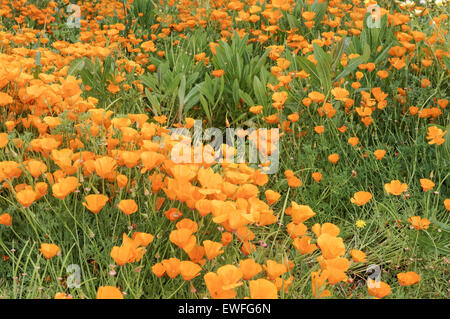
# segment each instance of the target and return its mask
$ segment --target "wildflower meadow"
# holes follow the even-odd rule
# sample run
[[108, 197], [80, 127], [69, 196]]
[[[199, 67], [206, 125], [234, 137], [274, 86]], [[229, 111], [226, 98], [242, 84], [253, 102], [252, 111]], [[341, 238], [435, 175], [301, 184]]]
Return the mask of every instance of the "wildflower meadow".
[[450, 146], [449, 79], [450, 73], [449, 0], [135, 0], [0, 0], [0, 299], [313, 299], [447, 299], [450, 295]]

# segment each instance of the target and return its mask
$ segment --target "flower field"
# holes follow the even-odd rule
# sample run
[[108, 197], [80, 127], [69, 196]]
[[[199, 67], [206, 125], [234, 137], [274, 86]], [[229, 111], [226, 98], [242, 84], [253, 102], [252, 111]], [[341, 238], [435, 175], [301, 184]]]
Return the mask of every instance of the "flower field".
[[[450, 294], [450, 142], [449, 83], [450, 69], [448, 0], [392, 1], [352, 0], [96, 0], [92, 1], [2, 0], [0, 10], [0, 299], [132, 299], [275, 298], [285, 299], [448, 298]], [[225, 132], [233, 132], [234, 143], [224, 142]], [[254, 149], [256, 158], [247, 156]]]

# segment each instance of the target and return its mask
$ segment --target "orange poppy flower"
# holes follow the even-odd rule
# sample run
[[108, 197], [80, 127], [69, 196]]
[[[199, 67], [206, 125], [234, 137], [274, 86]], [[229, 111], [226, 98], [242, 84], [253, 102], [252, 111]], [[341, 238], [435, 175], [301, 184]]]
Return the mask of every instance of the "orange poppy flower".
[[12, 219], [10, 215], [11, 214], [5, 213], [1, 215], [0, 216], [0, 225], [10, 226], [12, 221]]
[[232, 242], [233, 238], [233, 237], [232, 233], [228, 232], [224, 232], [223, 234], [222, 232], [221, 239], [222, 244], [224, 247], [226, 246], [230, 243]]
[[430, 190], [434, 188], [435, 184], [435, 183], [428, 179], [424, 178], [422, 179], [420, 179], [420, 183], [424, 192]]
[[298, 237], [293, 240], [293, 246], [303, 255], [312, 253], [313, 251], [317, 249], [317, 246], [314, 244], [310, 244], [311, 238], [308, 236], [301, 236], [303, 237]]
[[204, 242], [203, 240], [203, 246], [205, 250], [206, 255], [208, 260], [212, 260], [213, 259], [217, 256], [223, 253], [224, 251], [220, 249], [224, 246], [220, 243], [214, 242], [209, 240], [205, 240]]
[[317, 134], [321, 134], [323, 133], [325, 129], [324, 126], [315, 126], [314, 129]]
[[322, 254], [325, 259], [333, 259], [337, 257], [342, 256], [345, 252], [345, 246], [343, 242], [342, 238], [332, 236], [326, 233], [324, 233], [319, 236], [317, 240], [317, 244], [321, 250]]
[[346, 89], [338, 87], [331, 89], [331, 92], [336, 100], [343, 101], [345, 101], [349, 95], [349, 93]]
[[366, 254], [360, 250], [351, 250], [350, 253], [354, 262], [366, 262]]
[[420, 275], [417, 274], [417, 273], [410, 271], [411, 272], [401, 273], [397, 274], [398, 281], [401, 286], [408, 286], [417, 284], [421, 279]]
[[67, 294], [62, 292], [59, 292], [55, 294], [54, 299], [73, 299], [73, 297], [68, 295]]
[[35, 191], [28, 189], [24, 189], [26, 190], [22, 190], [16, 193], [16, 197], [19, 203], [25, 208], [30, 206], [36, 199], [37, 195]]
[[443, 130], [435, 126], [430, 126], [432, 127], [428, 127], [427, 131], [427, 135], [426, 139], [429, 140], [428, 144], [433, 144], [440, 145], [444, 143], [445, 141], [446, 140], [442, 137], [448, 132], [446, 131], [441, 131]]
[[184, 249], [187, 253], [188, 252], [192, 249], [193, 249], [196, 243], [196, 237], [193, 235], [191, 230], [186, 228], [182, 228], [180, 229], [174, 230], [170, 233], [169, 240], [180, 248]]
[[264, 279], [256, 279], [258, 280], [253, 280], [249, 282], [250, 294], [250, 298], [253, 299], [277, 299], [278, 297], [277, 292], [277, 288], [274, 283], [268, 280]]
[[374, 154], [377, 160], [381, 160], [385, 156], [386, 152], [385, 150], [378, 150], [374, 151]]
[[119, 187], [120, 188], [124, 188], [128, 183], [128, 177], [124, 175], [120, 174], [118, 174], [116, 178], [117, 183]]
[[294, 201], [291, 202], [291, 207], [290, 207], [286, 209], [286, 213], [287, 215], [291, 215], [292, 219], [292, 221], [296, 224], [300, 224], [304, 222], [312, 217], [316, 215], [316, 214], [309, 206], [305, 205], [300, 205], [298, 204]]
[[53, 195], [59, 199], [63, 199], [68, 195], [76, 190], [79, 184], [77, 178], [73, 176], [68, 176], [70, 177], [60, 178], [57, 183], [53, 184], [52, 189]]
[[313, 174], [311, 175], [315, 182], [319, 183], [322, 178], [322, 174], [319, 172], [313, 172], [315, 173], [311, 173]]
[[339, 235], [340, 231], [339, 227], [331, 223], [325, 223], [322, 225], [318, 224], [314, 224], [312, 228], [311, 227], [312, 230], [318, 238], [321, 234], [322, 234], [326, 233], [331, 236], [333, 236], [335, 237]]
[[403, 183], [402, 183], [398, 180], [393, 180], [389, 183], [385, 184], [385, 186], [384, 186], [387, 193], [398, 196], [400, 195], [408, 189], [408, 188], [407, 184]]
[[52, 244], [42, 243], [39, 249], [46, 259], [49, 259], [55, 256], [60, 250], [59, 246]]
[[210, 294], [213, 299], [230, 299], [235, 297], [236, 293], [234, 289], [224, 289], [223, 286], [223, 282], [221, 277], [215, 273], [214, 272], [210, 272], [204, 275], [204, 280], [208, 290]]
[[223, 70], [214, 70], [211, 74], [216, 77], [220, 78], [221, 77], [225, 74], [225, 71]]
[[288, 120], [292, 122], [293, 123], [297, 122], [298, 121], [300, 116], [299, 115], [298, 113], [293, 113], [289, 115], [288, 116]]
[[36, 201], [37, 200], [41, 198], [47, 194], [48, 186], [48, 184], [44, 182], [39, 182], [35, 184]]
[[164, 213], [169, 220], [173, 222], [174, 221], [178, 219], [184, 215], [176, 208], [172, 208], [168, 210], [164, 212]]
[[242, 274], [244, 280], [249, 280], [262, 271], [262, 269], [261, 265], [257, 263], [251, 258], [243, 260], [239, 261], [239, 266], [241, 270]]
[[153, 266], [152, 267], [152, 272], [159, 278], [160, 278], [164, 275], [166, 270], [165, 269], [164, 265], [162, 263], [158, 263]]
[[98, 289], [96, 298], [99, 299], [124, 299], [124, 297], [120, 290], [118, 288], [111, 286], [100, 286]]
[[373, 296], [377, 298], [383, 298], [388, 295], [391, 294], [391, 289], [389, 285], [381, 281], [380, 282], [376, 282], [372, 279], [368, 279], [368, 284], [369, 288], [368, 289], [369, 295]]
[[147, 246], [153, 241], [154, 237], [153, 235], [148, 233], [142, 232], [135, 232], [132, 237], [136, 245], [145, 247]]
[[104, 206], [109, 199], [107, 196], [100, 194], [93, 194], [85, 197], [86, 202], [82, 203], [88, 210], [95, 214], [97, 214]]
[[111, 250], [110, 255], [114, 260], [117, 265], [122, 266], [130, 262], [133, 262], [136, 258], [136, 253], [135, 248], [130, 245], [123, 245], [121, 246], [114, 246]]
[[313, 102], [318, 103], [322, 103], [324, 101], [325, 97], [325, 95], [319, 92], [315, 91], [308, 93], [308, 96]]
[[329, 290], [321, 288], [325, 286], [328, 276], [328, 271], [324, 270], [326, 271], [311, 272], [312, 288], [312, 292], [314, 297], [322, 298], [327, 297], [331, 295], [331, 293]]
[[191, 280], [199, 275], [201, 270], [201, 267], [197, 264], [193, 262], [189, 261], [181, 261], [180, 264], [180, 273], [184, 280], [187, 281]]
[[306, 233], [307, 229], [306, 225], [305, 225], [302, 223], [297, 224], [293, 222], [292, 222], [286, 225], [288, 230], [287, 231], [291, 238], [294, 239], [304, 235]]
[[233, 289], [242, 285], [243, 283], [239, 280], [241, 280], [243, 275], [241, 269], [233, 265], [227, 265], [220, 267], [217, 271], [217, 275], [221, 278], [222, 284], [222, 288], [226, 290], [231, 289]]
[[408, 219], [408, 220], [416, 230], [426, 229], [429, 227], [430, 223], [430, 221], [429, 220], [425, 218], [421, 218], [420, 216], [413, 216], [409, 218]]
[[357, 137], [352, 137], [348, 139], [348, 143], [352, 146], [354, 147], [355, 146], [359, 143], [359, 138]]
[[32, 159], [33, 160], [27, 161], [25, 168], [26, 166], [26, 168], [35, 179], [47, 171], [47, 166], [43, 163], [40, 161]]
[[117, 166], [117, 163], [113, 158], [105, 156], [107, 157], [102, 157], [95, 160], [95, 164], [94, 165], [97, 175], [103, 178], [110, 180], [114, 180], [115, 176], [115, 170]]
[[9, 141], [8, 136], [8, 134], [7, 133], [0, 133], [0, 148], [5, 148]]
[[130, 215], [138, 211], [138, 206], [134, 200], [130, 199], [128, 200], [121, 200], [118, 205], [118, 207], [121, 211], [127, 215]]
[[447, 211], [450, 211], [450, 198], [448, 198], [444, 200], [444, 205]]
[[279, 277], [288, 271], [288, 270], [285, 264], [281, 264], [276, 262], [276, 261], [271, 260], [267, 260], [265, 265], [263, 265], [263, 267], [269, 279], [274, 280], [278, 277]]
[[254, 114], [258, 114], [263, 110], [263, 106], [259, 105], [255, 106], [253, 106], [249, 108], [249, 111]]
[[372, 198], [373, 197], [371, 193], [370, 192], [360, 191], [355, 193], [354, 193], [353, 197], [350, 199], [351, 203], [361, 206], [369, 202]]
[[255, 252], [256, 248], [256, 246], [248, 241], [244, 241], [242, 246], [241, 249], [241, 250], [245, 257], [246, 256], [250, 254]]
[[331, 163], [336, 164], [339, 160], [339, 155], [335, 153], [334, 153], [330, 155], [329, 154], [328, 159]]
[[267, 190], [265, 193], [266, 199], [268, 204], [271, 205], [277, 202], [281, 196], [281, 194], [272, 190]]
[[179, 273], [180, 275], [181, 268], [180, 270], [181, 262], [179, 259], [175, 258], [169, 258], [171, 259], [166, 259], [162, 261], [162, 266], [163, 264], [166, 274], [171, 278], [175, 278]]
[[294, 188], [301, 186], [302, 186], [302, 183], [300, 179], [294, 176], [287, 178], [288, 183], [289, 187]]

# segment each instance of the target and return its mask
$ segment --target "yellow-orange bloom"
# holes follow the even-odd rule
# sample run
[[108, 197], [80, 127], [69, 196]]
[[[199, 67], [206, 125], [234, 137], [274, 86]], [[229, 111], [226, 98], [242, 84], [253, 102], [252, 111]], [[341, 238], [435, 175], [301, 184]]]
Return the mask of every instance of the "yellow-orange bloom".
[[430, 190], [434, 188], [435, 184], [435, 183], [428, 179], [424, 178], [422, 179], [420, 179], [420, 183], [424, 192]]
[[351, 250], [350, 253], [354, 262], [366, 262], [366, 254], [360, 250]]
[[81, 204], [87, 208], [87, 209], [95, 214], [97, 214], [104, 206], [109, 199], [107, 196], [100, 194], [93, 194], [85, 197], [86, 202], [85, 202]]
[[11, 214], [6, 213], [1, 215], [0, 216], [0, 225], [9, 226], [11, 225], [12, 219], [10, 215]]
[[398, 180], [393, 180], [389, 183], [385, 184], [385, 186], [384, 186], [387, 193], [398, 196], [400, 195], [408, 189], [408, 188], [407, 184], [403, 183], [402, 183]]
[[98, 288], [97, 295], [96, 299], [124, 299], [123, 295], [119, 289], [113, 286], [101, 286]]
[[278, 298], [276, 285], [272, 282], [268, 280], [264, 279], [256, 279], [258, 280], [253, 280], [249, 282], [250, 292], [250, 298], [253, 299], [276, 299]]
[[420, 275], [417, 274], [417, 273], [410, 271], [411, 272], [401, 273], [397, 274], [398, 281], [401, 286], [408, 286], [417, 284], [421, 279]]
[[413, 216], [409, 218], [408, 219], [408, 220], [412, 225], [415, 229], [419, 230], [428, 228], [430, 224], [430, 222], [429, 220], [425, 218], [421, 218], [420, 216]]
[[128, 200], [121, 200], [118, 205], [118, 207], [121, 211], [127, 215], [130, 215], [134, 213], [138, 210], [138, 206], [134, 200], [130, 199]]
[[40, 248], [39, 249], [46, 259], [49, 259], [55, 256], [60, 250], [59, 246], [52, 244], [42, 243]]
[[361, 206], [369, 202], [372, 198], [373, 197], [371, 193], [370, 192], [360, 191], [355, 193], [354, 193], [353, 197], [350, 199], [351, 203]]

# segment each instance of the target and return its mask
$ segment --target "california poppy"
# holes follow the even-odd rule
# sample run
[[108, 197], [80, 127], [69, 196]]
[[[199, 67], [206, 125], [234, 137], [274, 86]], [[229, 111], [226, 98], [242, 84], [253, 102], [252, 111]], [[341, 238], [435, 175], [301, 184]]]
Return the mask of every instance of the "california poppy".
[[190, 261], [181, 261], [180, 264], [180, 273], [184, 280], [187, 281], [191, 280], [200, 274], [201, 268], [199, 265]]
[[420, 275], [412, 271], [409, 272], [397, 274], [398, 281], [401, 286], [408, 286], [417, 284], [421, 279]]
[[128, 200], [121, 200], [118, 205], [118, 207], [121, 211], [127, 215], [130, 215], [134, 213], [138, 210], [138, 206], [134, 200], [130, 199]]
[[326, 233], [324, 233], [319, 236], [317, 240], [317, 244], [321, 250], [322, 254], [325, 259], [332, 259], [341, 256], [345, 253], [345, 247], [342, 238], [332, 236]]
[[257, 263], [251, 258], [243, 260], [239, 261], [239, 266], [241, 270], [243, 277], [244, 280], [249, 280], [262, 271], [262, 269], [261, 265]]
[[249, 283], [250, 291], [250, 297], [253, 299], [276, 299], [278, 298], [277, 291], [275, 284], [268, 280], [264, 279], [259, 279], [255, 280], [251, 280]]
[[46, 259], [49, 259], [55, 256], [60, 250], [59, 246], [58, 246], [54, 244], [42, 243], [39, 249]]
[[419, 230], [423, 229], [427, 229], [429, 226], [430, 222], [429, 220], [425, 218], [421, 218], [420, 216], [413, 216], [409, 218], [408, 219], [408, 220], [412, 225], [415, 229]]
[[353, 197], [349, 200], [354, 204], [361, 206], [367, 203], [372, 199], [372, 195], [370, 192], [360, 191], [355, 193], [354, 193]]
[[363, 252], [359, 250], [351, 250], [350, 253], [354, 262], [366, 262], [366, 254]]
[[398, 180], [393, 180], [389, 183], [385, 184], [384, 189], [385, 187], [386, 192], [396, 196], [400, 195], [408, 189], [408, 188], [407, 184], [403, 183], [402, 183]]
[[89, 195], [85, 197], [86, 202], [81, 204], [83, 204], [87, 209], [95, 214], [97, 214], [104, 206], [109, 199], [107, 196], [100, 194], [92, 194], [94, 195]]
[[115, 287], [111, 286], [101, 286], [98, 288], [97, 295], [97, 299], [124, 299], [123, 295], [119, 289]]
[[11, 225], [12, 219], [10, 214], [6, 213], [0, 215], [0, 225], [9, 226]]
[[208, 259], [209, 260], [213, 259], [217, 256], [223, 253], [224, 251], [220, 249], [224, 246], [220, 243], [215, 242], [208, 240], [203, 241], [203, 243], [206, 255]]

